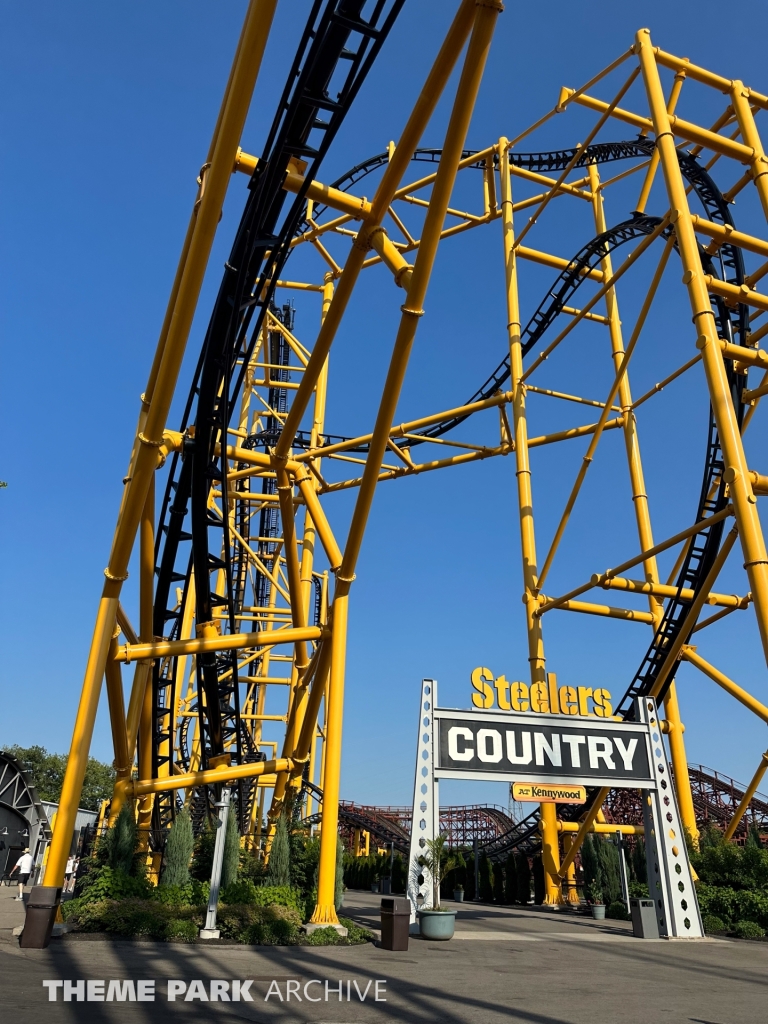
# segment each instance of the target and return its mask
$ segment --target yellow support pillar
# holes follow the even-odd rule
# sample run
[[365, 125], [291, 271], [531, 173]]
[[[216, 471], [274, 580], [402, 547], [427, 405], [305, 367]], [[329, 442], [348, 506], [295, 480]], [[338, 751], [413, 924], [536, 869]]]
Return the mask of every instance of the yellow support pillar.
[[641, 66], [676, 235], [697, 336], [696, 344], [700, 351], [725, 463], [724, 477], [729, 487], [740, 540], [765, 656], [768, 662], [768, 554], [762, 532], [739, 428], [731, 397], [713, 311], [708, 294], [682, 175], [680, 170], [674, 136], [666, 109], [657, 65], [649, 31], [644, 29], [637, 32], [635, 49]]
[[97, 613], [61, 796], [57, 825], [51, 844], [47, 873], [48, 885], [62, 886], [88, 757], [118, 604], [147, 491], [158, 464], [165, 425], [231, 173], [276, 5], [276, 0], [251, 0], [218, 122], [203, 194], [196, 204], [176, 280], [145, 397], [138, 432]]
[[557, 906], [564, 903], [560, 876], [559, 834], [555, 803], [541, 803], [540, 808], [540, 819], [539, 826], [542, 839], [542, 858], [544, 870], [545, 886], [544, 905]]
[[318, 901], [312, 917], [312, 924], [334, 925], [338, 923], [334, 902], [336, 847], [337, 837], [345, 658], [349, 592], [397, 406], [435, 258], [498, 14], [502, 8], [500, 0], [478, 0], [473, 27], [448, 126], [442, 153], [423, 227], [421, 241], [407, 293], [371, 441], [342, 563], [337, 573], [337, 584], [332, 610], [332, 650], [328, 700], [323, 815], [318, 882]]
[[[522, 380], [523, 373], [520, 318], [514, 237], [513, 205], [508, 140], [502, 137], [499, 142], [500, 200], [505, 268], [508, 335], [513, 403], [513, 420], [524, 591], [531, 684], [547, 685], [541, 616], [539, 616], [537, 562], [527, 425], [526, 392]], [[558, 876], [559, 858], [556, 808], [554, 804], [540, 804], [545, 882], [545, 903], [555, 905], [562, 903], [561, 885]]]
[[[566, 892], [566, 903], [573, 905], [579, 905], [580, 901], [576, 881], [576, 874], [575, 861], [571, 860], [567, 867], [563, 882]], [[567, 854], [574, 842], [575, 836], [568, 833], [563, 833], [562, 837], [564, 854]]]

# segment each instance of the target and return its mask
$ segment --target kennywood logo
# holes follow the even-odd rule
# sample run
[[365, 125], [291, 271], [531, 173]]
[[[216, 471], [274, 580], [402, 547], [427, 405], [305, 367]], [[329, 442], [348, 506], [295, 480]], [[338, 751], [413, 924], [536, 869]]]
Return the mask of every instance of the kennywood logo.
[[435, 709], [437, 776], [444, 777], [459, 775], [464, 778], [478, 777], [523, 782], [538, 782], [580, 780], [587, 784], [628, 785], [651, 781], [647, 726], [633, 723], [582, 720], [552, 715], [501, 715]]

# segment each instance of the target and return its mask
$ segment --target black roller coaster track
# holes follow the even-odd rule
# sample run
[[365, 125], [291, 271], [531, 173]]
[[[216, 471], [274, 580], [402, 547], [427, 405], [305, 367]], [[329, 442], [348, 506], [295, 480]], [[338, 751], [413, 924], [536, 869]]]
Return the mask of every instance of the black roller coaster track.
[[[289, 253], [290, 240], [303, 228], [304, 192], [299, 192], [279, 231], [276, 226], [285, 196], [282, 183], [289, 156], [310, 156], [313, 162], [305, 178], [310, 181], [401, 5], [394, 2], [380, 29], [363, 29], [346, 10], [356, 4], [337, 2], [312, 10], [324, 31], [306, 32], [269, 139], [250, 185], [251, 191], [208, 330], [181, 427], [186, 430], [196, 403], [194, 442], [185, 444], [185, 458], [174, 457], [161, 513], [157, 555], [158, 571], [155, 635], [177, 635], [193, 564], [197, 584], [196, 621], [210, 621], [215, 603], [226, 608], [232, 630], [241, 597], [241, 571], [229, 557], [226, 461], [215, 456], [215, 447], [231, 419], [248, 359], [272, 296], [268, 281], [275, 280]], [[677, 579], [678, 595], [668, 601], [662, 623], [616, 712], [628, 719], [633, 715], [634, 698], [649, 693], [719, 550], [724, 526], [720, 522], [696, 535]], [[523, 355], [533, 351], [592, 270], [621, 245], [652, 233], [661, 218], [636, 214], [588, 242], [559, 275], [522, 332]], [[233, 759], [259, 755], [243, 749], [245, 733], [239, 724], [236, 656], [200, 658], [198, 672], [209, 710], [205, 717], [199, 708], [203, 761], [234, 743]], [[704, 520], [724, 508], [723, 462], [717, 428], [710, 409], [706, 458], [696, 521]], [[693, 155], [680, 152], [680, 168], [712, 222], [734, 225], [729, 206], [711, 177]], [[160, 665], [155, 674], [155, 751], [169, 748], [176, 666], [171, 660]], [[635, 140], [589, 146], [573, 167], [650, 157], [655, 144], [641, 136]], [[741, 250], [726, 242], [714, 258], [700, 248], [705, 271], [739, 287], [744, 281]], [[716, 296], [712, 302], [719, 335], [729, 342], [747, 343], [748, 317], [744, 304], [732, 311]], [[576, 154], [574, 149], [534, 154], [510, 154], [512, 164], [540, 172], [563, 170]], [[325, 90], [351, 32], [361, 35], [357, 51], [350, 54], [350, 69], [337, 101], [328, 100]], [[477, 402], [496, 394], [511, 375], [507, 356], [467, 402]], [[333, 185], [345, 190], [388, 161], [382, 153], [356, 166]], [[459, 425], [464, 417], [452, 417], [399, 444], [405, 448], [439, 436]], [[509, 846], [527, 846], [537, 827], [536, 811], [513, 829]], [[278, 423], [267, 423], [267, 429], [247, 439], [247, 447], [269, 447], [277, 439]], [[742, 379], [731, 367], [729, 381], [739, 423], [743, 418]], [[221, 484], [223, 515], [213, 515], [207, 505], [213, 483]], [[168, 607], [171, 584], [184, 580], [184, 596], [180, 607]], [[224, 594], [211, 593], [210, 572], [217, 569], [225, 574]], [[441, 150], [417, 149], [413, 160], [438, 163]], [[183, 557], [182, 542], [192, 542], [183, 574], [175, 569]], [[160, 825], [173, 815], [173, 807], [160, 803]], [[182, 530], [188, 504], [192, 511], [191, 534]], [[313, 128], [321, 132], [321, 142], [310, 146], [307, 140]], [[296, 438], [296, 447], [308, 447], [309, 435], [302, 431]], [[208, 528], [216, 528], [223, 543], [211, 545]], [[324, 434], [323, 445], [349, 439]], [[327, 123], [316, 120], [318, 109], [330, 111]], [[378, 5], [371, 24], [383, 13], [384, 2]], [[693, 590], [694, 598], [683, 599], [681, 590]], [[249, 343], [247, 336], [255, 311], [257, 315]], [[484, 159], [468, 166], [485, 167]]]
[[[224, 443], [246, 367], [273, 297], [273, 291], [305, 207], [305, 189], [301, 190], [283, 214], [287, 194], [282, 187], [291, 158], [308, 160], [307, 183], [316, 177], [325, 155], [405, 1], [377, 0], [366, 20], [361, 15], [366, 0], [315, 0], [261, 157], [249, 185], [249, 194], [209, 323], [181, 427], [194, 423], [194, 438], [185, 447], [183, 459], [173, 459], [161, 514], [156, 555], [157, 575], [154, 634], [178, 636], [193, 568], [195, 583], [195, 615], [197, 623], [212, 622], [215, 607], [222, 606], [234, 631], [240, 576], [230, 557], [227, 461], [216, 454], [216, 445]], [[228, 748], [234, 764], [260, 756], [249, 747], [247, 733], [240, 723], [237, 656], [208, 654], [197, 658], [198, 688], [205, 697], [197, 702], [201, 767]], [[156, 668], [153, 679], [154, 715], [154, 772], [163, 773], [162, 752], [172, 750], [173, 713], [177, 666], [171, 659]], [[166, 828], [176, 811], [172, 799], [165, 797], [155, 802], [155, 824]], [[209, 508], [210, 489], [215, 483], [221, 486], [222, 513]], [[246, 798], [242, 785], [236, 793], [241, 828], [246, 827]], [[184, 579], [183, 599], [178, 606], [170, 601], [171, 584]], [[223, 575], [224, 587], [211, 588], [211, 571]], [[191, 513], [191, 533], [182, 529], [188, 507]]]

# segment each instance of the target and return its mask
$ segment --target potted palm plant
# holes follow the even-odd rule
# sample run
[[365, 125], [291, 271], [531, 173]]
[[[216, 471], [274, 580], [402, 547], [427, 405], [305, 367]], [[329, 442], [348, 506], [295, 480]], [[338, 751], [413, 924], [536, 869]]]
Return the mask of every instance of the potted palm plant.
[[598, 920], [604, 920], [606, 911], [602, 889], [594, 878], [588, 888], [589, 897], [591, 902], [591, 910], [593, 919]]
[[428, 872], [431, 877], [433, 893], [432, 906], [427, 908], [418, 908], [417, 913], [421, 937], [434, 940], [449, 940], [454, 935], [456, 911], [440, 906], [440, 885], [445, 874], [455, 866], [454, 858], [444, 858], [445, 836], [441, 835], [426, 841], [426, 853], [419, 857], [418, 864]]
[[453, 897], [455, 902], [464, 902], [464, 889], [463, 885], [459, 884], [454, 887]]

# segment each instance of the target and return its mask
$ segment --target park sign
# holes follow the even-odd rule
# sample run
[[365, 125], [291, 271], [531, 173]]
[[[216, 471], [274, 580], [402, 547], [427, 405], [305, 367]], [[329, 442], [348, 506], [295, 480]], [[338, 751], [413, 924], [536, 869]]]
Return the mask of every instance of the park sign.
[[512, 799], [520, 802], [584, 804], [586, 800], [587, 792], [585, 787], [566, 783], [537, 784], [533, 783], [515, 783], [512, 787]]
[[435, 777], [538, 784], [571, 782], [583, 786], [645, 788], [652, 785], [650, 738], [648, 724], [591, 718], [575, 719], [567, 715], [479, 712], [434, 708], [435, 746]]
[[[574, 715], [572, 708], [562, 708], [562, 699], [570, 694], [558, 692], [561, 713], [552, 713], [551, 706], [539, 713], [529, 707], [521, 711], [463, 710], [438, 707], [436, 680], [423, 678], [420, 693], [407, 889], [414, 925], [417, 909], [431, 907], [432, 887], [428, 868], [423, 864], [431, 842], [440, 835], [439, 780], [446, 779], [512, 782], [515, 798], [543, 803], [574, 803], [604, 788], [631, 788], [643, 790], [643, 826], [648, 884], [662, 938], [699, 938], [704, 935], [681, 822], [655, 701], [649, 697], [635, 697], [632, 722], [621, 721], [605, 714], [605, 701], [589, 715]], [[493, 841], [502, 843], [496, 852], [515, 849], [516, 826]], [[554, 689], [555, 681], [550, 672], [547, 684]]]

